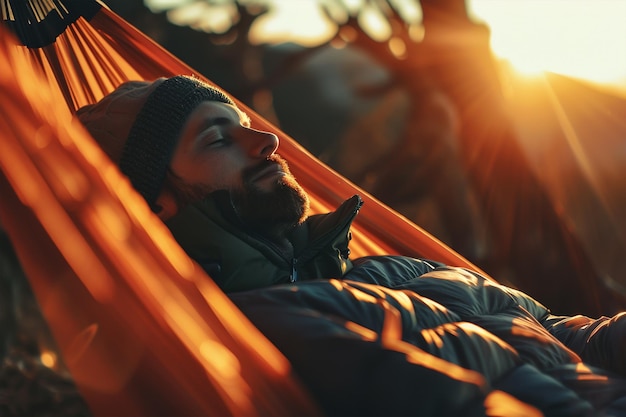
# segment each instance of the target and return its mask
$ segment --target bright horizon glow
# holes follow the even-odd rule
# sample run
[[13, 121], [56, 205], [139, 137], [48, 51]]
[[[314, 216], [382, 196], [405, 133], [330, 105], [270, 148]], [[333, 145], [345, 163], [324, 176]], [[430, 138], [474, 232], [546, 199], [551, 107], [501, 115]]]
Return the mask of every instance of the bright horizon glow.
[[[622, 0], [468, 0], [468, 7], [473, 18], [489, 25], [491, 33], [491, 45], [494, 55], [507, 61], [520, 73], [526, 75], [538, 75], [544, 70], [601, 84], [607, 84], [626, 90], [626, 27], [624, 21], [626, 14], [626, 1]], [[334, 32], [334, 26], [324, 21], [316, 0], [274, 0], [277, 9], [260, 19], [252, 37], [254, 41], [274, 43], [289, 39], [307, 46], [312, 46], [329, 39]]]
[[[626, 23], [626, 0], [467, 0], [468, 8], [472, 17], [487, 24], [491, 32], [491, 46], [495, 56], [508, 61], [520, 74], [530, 75], [548, 71], [626, 90]], [[250, 36], [251, 42], [258, 44], [265, 43], [296, 42], [308, 47], [314, 46], [329, 40], [334, 34], [336, 29], [333, 23], [326, 20], [319, 5], [320, 0], [266, 0], [272, 9], [254, 23]], [[185, 24], [185, 20], [197, 21], [201, 9], [216, 8], [203, 2], [190, 2], [184, 7], [187, 13], [178, 12], [179, 24]], [[157, 10], [162, 10], [183, 5], [182, 0], [145, 0], [146, 4]], [[395, 4], [401, 5], [412, 19], [420, 19], [421, 10], [407, 0], [395, 0]], [[351, 10], [363, 9], [364, 0], [344, 0]], [[216, 20], [218, 15], [224, 18], [224, 14], [206, 12], [207, 20]], [[384, 32], [386, 26], [382, 24], [380, 32]]]
[[623, 20], [626, 16], [626, 1], [612, 0], [471, 0], [470, 6], [473, 16], [487, 23], [491, 30], [491, 47], [495, 55], [506, 60], [517, 70], [523, 74], [538, 74], [544, 71], [548, 71], [583, 79], [602, 84], [610, 84], [626, 89], [626, 27]]
[[274, 6], [267, 14], [257, 19], [252, 28], [250, 35], [251, 42], [255, 44], [268, 43], [272, 44], [290, 41], [309, 47], [318, 45], [330, 39], [335, 34], [335, 26], [324, 17], [317, 1], [305, 0], [271, 0], [267, 2]]

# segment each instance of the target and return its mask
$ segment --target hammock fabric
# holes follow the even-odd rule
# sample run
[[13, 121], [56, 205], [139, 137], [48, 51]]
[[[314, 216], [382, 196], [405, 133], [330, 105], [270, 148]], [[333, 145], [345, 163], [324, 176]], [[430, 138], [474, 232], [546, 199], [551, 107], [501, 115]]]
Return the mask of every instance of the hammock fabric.
[[[78, 387], [95, 415], [318, 415], [318, 408], [299, 384], [282, 354], [255, 328], [206, 275], [181, 250], [167, 230], [72, 116], [76, 108], [94, 102], [126, 80], [197, 73], [104, 7], [88, 20], [70, 13], [67, 27], [52, 43], [39, 47], [45, 40], [37, 40], [35, 49], [22, 46], [13, 35], [0, 26], [0, 94], [2, 98], [0, 156], [0, 221], [13, 244], [65, 361]], [[314, 158], [297, 143], [279, 132], [281, 153], [289, 162], [295, 175], [311, 196], [314, 212], [326, 212], [354, 193], [361, 193], [366, 203], [354, 226], [353, 255], [396, 253], [425, 257], [450, 264], [478, 269], [439, 241], [360, 190]], [[257, 128], [277, 130], [241, 103]], [[57, 2], [43, 2], [39, 18], [68, 5]], [[11, 20], [9, 2], [3, 2], [1, 12]]]

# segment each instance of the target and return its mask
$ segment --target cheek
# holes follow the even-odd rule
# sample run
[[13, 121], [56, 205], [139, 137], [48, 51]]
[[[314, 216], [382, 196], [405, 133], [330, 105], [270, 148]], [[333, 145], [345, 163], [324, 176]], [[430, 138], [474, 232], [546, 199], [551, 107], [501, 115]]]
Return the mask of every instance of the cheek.
[[210, 164], [204, 164], [193, 167], [186, 167], [187, 174], [185, 178], [190, 182], [196, 184], [200, 184], [213, 190], [224, 189], [228, 189], [239, 186], [242, 184], [240, 171], [238, 170], [231, 164], [220, 161], [220, 163]]
[[171, 167], [175, 174], [179, 176], [182, 180], [189, 184], [201, 185], [213, 190], [222, 189], [229, 189], [235, 187], [240, 187], [242, 183], [242, 173], [245, 167], [246, 162], [244, 158], [231, 148], [220, 150], [220, 149], [209, 152], [203, 152], [195, 154], [191, 153], [179, 152], [172, 161]]

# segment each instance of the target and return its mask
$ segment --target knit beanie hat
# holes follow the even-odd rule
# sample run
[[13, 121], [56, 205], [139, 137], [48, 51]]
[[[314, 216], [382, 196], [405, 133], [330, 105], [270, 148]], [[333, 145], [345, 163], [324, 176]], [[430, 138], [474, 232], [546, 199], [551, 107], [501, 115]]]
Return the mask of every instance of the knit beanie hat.
[[171, 78], [160, 78], [152, 82], [142, 81], [131, 81], [125, 83], [96, 103], [82, 107], [77, 112], [77, 116], [105, 152], [129, 179], [136, 190], [143, 196], [154, 212], [155, 204], [162, 187], [168, 167], [175, 150], [183, 127], [190, 114], [202, 101], [216, 101], [234, 105], [233, 101], [221, 91], [197, 79], [187, 76], [176, 76]]

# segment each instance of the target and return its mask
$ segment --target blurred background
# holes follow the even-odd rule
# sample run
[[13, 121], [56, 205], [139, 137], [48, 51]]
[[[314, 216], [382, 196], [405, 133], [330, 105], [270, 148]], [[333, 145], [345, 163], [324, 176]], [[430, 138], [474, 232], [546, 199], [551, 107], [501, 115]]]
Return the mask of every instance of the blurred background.
[[626, 215], [626, 184], [621, 173], [626, 157], [626, 27], [621, 20], [626, 14], [626, 2], [615, 0], [273, 0], [105, 0], [108, 6], [158, 43], [262, 115], [340, 173], [452, 247], [501, 282], [529, 292], [558, 313], [609, 313], [626, 308]]

